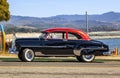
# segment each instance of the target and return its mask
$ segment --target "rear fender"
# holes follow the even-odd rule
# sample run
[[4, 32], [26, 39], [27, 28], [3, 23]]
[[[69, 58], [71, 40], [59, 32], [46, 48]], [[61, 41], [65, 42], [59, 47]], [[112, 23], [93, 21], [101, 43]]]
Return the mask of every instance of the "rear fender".
[[95, 49], [87, 48], [80, 48], [82, 49], [77, 49], [73, 51], [76, 56], [80, 56], [82, 54], [86, 55], [93, 54], [95, 53]]
[[73, 51], [74, 55], [79, 56], [80, 56], [83, 49], [76, 49]]

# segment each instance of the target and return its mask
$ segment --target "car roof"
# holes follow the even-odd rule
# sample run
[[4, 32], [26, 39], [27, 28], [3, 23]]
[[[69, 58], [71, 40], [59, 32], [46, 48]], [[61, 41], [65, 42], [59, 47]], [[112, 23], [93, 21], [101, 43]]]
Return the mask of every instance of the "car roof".
[[72, 28], [49, 28], [51, 29], [47, 29], [43, 31], [50, 33], [51, 32], [68, 32], [75, 33], [79, 35], [84, 39], [86, 40], [90, 40], [90, 38], [87, 34], [87, 33], [84, 32], [84, 31]]
[[71, 32], [76, 32], [80, 31], [84, 32], [81, 30], [79, 30], [71, 28], [49, 28], [51, 29], [47, 29], [43, 31], [50, 32], [60, 31]]

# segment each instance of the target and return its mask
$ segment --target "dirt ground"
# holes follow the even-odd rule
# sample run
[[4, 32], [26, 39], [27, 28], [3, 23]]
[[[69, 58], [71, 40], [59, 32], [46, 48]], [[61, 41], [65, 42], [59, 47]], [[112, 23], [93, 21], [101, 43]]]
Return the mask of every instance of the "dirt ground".
[[74, 62], [44, 62], [15, 62], [16, 61], [12, 62], [2, 62], [1, 60], [0, 65], [0, 78], [120, 78], [120, 62], [112, 61], [114, 62], [96, 62], [90, 63]]
[[3, 68], [5, 67], [1, 68], [0, 69], [0, 78], [120, 78], [120, 69], [116, 68], [96, 68], [98, 67], [94, 68], [84, 67], [80, 68], [82, 67], [76, 68], [72, 67], [68, 68], [58, 67], [56, 68], [52, 67], [48, 68], [50, 67], [31, 67], [33, 68], [29, 67], [9, 67]]

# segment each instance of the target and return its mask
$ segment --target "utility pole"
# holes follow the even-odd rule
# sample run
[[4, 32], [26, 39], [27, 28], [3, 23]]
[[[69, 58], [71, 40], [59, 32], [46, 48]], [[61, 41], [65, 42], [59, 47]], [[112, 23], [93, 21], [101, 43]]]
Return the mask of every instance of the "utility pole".
[[86, 13], [86, 29], [87, 35], [89, 31], [88, 26], [88, 19], [87, 10]]

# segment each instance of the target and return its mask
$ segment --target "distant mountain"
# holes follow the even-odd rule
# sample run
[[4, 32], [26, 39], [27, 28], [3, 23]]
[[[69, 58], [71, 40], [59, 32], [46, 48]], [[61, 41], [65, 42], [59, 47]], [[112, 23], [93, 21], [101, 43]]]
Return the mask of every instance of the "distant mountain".
[[[91, 20], [104, 21], [108, 21], [106, 22], [113, 21], [111, 22], [116, 21], [120, 20], [120, 13], [115, 12], [111, 11], [111, 12], [104, 13], [100, 15], [88, 15], [90, 21]], [[85, 20], [85, 15], [57, 15], [59, 16], [50, 17], [53, 18], [58, 18], [68, 20], [74, 21], [75, 20]]]
[[[19, 26], [24, 27], [25, 25], [25, 27], [27, 26], [28, 28], [31, 27], [43, 29], [47, 28], [58, 27], [68, 27], [80, 29], [84, 29], [85, 31], [86, 26], [86, 22], [85, 15], [59, 15], [50, 17], [42, 18], [34, 17], [20, 16], [16, 16], [12, 15], [10, 20], [7, 22], [1, 22], [7, 27], [21, 27]], [[105, 13], [96, 15], [88, 15], [89, 30], [90, 29], [92, 31], [96, 31], [100, 30], [98, 31], [111, 30], [116, 30], [120, 29], [120, 13], [116, 12], [109, 12]]]

